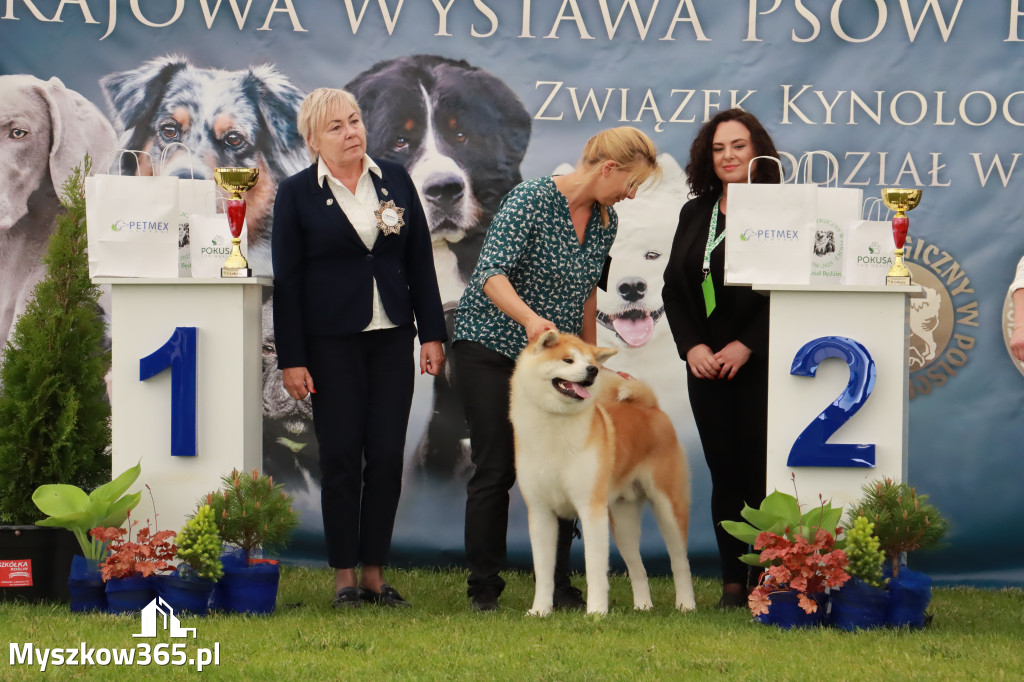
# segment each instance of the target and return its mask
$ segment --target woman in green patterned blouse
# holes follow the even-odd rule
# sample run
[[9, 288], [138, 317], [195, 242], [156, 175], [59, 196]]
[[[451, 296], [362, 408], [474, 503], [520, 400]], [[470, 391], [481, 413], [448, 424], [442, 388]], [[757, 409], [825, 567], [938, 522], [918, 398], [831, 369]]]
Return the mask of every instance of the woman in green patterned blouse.
[[[592, 344], [596, 341], [596, 289], [619, 225], [612, 205], [623, 199], [632, 199], [640, 185], [660, 175], [655, 146], [643, 132], [629, 126], [601, 131], [587, 142], [580, 163], [567, 175], [538, 178], [521, 183], [506, 196], [488, 230], [482, 253], [456, 311], [452, 363], [455, 383], [464, 406], [471, 437], [474, 472], [467, 486], [465, 541], [472, 609], [495, 610], [505, 581], [498, 575], [505, 563], [509, 492], [515, 481], [513, 432], [508, 417], [508, 389], [516, 358], [529, 341], [550, 329], [576, 334]], [[569, 583], [569, 549], [573, 523], [564, 521], [560, 528], [554, 607], [583, 608], [581, 593]]]

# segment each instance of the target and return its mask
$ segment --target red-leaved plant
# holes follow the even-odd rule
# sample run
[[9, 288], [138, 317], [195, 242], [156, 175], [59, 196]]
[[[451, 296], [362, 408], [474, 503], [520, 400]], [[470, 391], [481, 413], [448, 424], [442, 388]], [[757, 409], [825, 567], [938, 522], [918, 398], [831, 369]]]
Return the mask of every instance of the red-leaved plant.
[[[135, 542], [131, 538], [131, 529], [140, 522], [131, 520], [130, 510], [127, 515], [127, 528], [119, 527], [95, 527], [90, 530], [90, 536], [108, 546], [109, 554], [100, 567], [103, 580], [108, 581], [112, 578], [123, 578], [135, 576], [148, 577], [162, 571], [167, 572], [172, 571], [174, 567], [171, 562], [175, 557], [178, 547], [168, 540], [178, 535], [175, 531], [167, 530], [153, 532], [148, 526], [137, 531]], [[146, 484], [152, 498], [152, 492]], [[154, 503], [154, 518], [156, 516]]]
[[760, 551], [760, 562], [770, 564], [761, 576], [758, 586], [751, 592], [748, 602], [753, 615], [767, 614], [771, 603], [770, 594], [782, 590], [795, 590], [798, 594], [798, 603], [808, 615], [818, 610], [818, 604], [806, 595], [824, 592], [826, 588], [839, 588], [851, 578], [845, 570], [848, 560], [844, 552], [835, 548], [835, 536], [823, 528], [816, 531], [813, 544], [799, 534], [792, 539], [767, 531], [759, 533], [754, 544], [754, 549]]

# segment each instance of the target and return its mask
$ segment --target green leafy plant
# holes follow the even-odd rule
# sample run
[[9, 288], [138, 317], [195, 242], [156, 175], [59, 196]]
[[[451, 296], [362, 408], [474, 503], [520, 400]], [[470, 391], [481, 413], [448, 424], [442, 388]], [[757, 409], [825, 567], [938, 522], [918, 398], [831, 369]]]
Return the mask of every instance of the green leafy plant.
[[766, 614], [771, 603], [771, 593], [782, 590], [792, 590], [798, 593], [798, 603], [806, 613], [815, 613], [819, 607], [808, 595], [823, 592], [826, 588], [839, 587], [850, 578], [845, 569], [848, 561], [844, 551], [836, 547], [836, 539], [841, 529], [837, 527], [844, 511], [819, 497], [819, 506], [804, 514], [796, 497], [776, 490], [763, 500], [758, 509], [745, 505], [740, 515], [748, 522], [722, 521], [723, 528], [733, 536], [753, 546], [756, 552], [739, 557], [744, 563], [765, 568], [758, 585], [750, 594], [748, 602], [754, 615]]
[[0, 524], [31, 524], [37, 515], [32, 503], [33, 490], [45, 483], [75, 485], [89, 491], [110, 479], [110, 410], [104, 378], [110, 366], [110, 353], [104, 349], [105, 326], [98, 303], [101, 290], [89, 279], [84, 180], [92, 164], [87, 156], [82, 166], [75, 168], [61, 187], [61, 202], [66, 212], [58, 216], [56, 231], [50, 239], [45, 257], [46, 275], [35, 287], [22, 315], [16, 321], [0, 367]]
[[190, 572], [201, 578], [216, 581], [223, 577], [223, 566], [220, 556], [222, 543], [217, 529], [214, 512], [210, 505], [202, 505], [197, 510], [194, 516], [188, 520], [177, 537], [177, 557], [189, 571], [178, 571], [186, 575]]
[[250, 475], [242, 474], [237, 469], [222, 477], [224, 487], [220, 490], [209, 493], [201, 503], [211, 506], [220, 537], [224, 542], [235, 545], [243, 549], [248, 560], [257, 548], [267, 552], [277, 552], [286, 545], [291, 532], [298, 523], [298, 515], [293, 508], [293, 499], [284, 492], [282, 485], [274, 483], [272, 477], [260, 474], [255, 468]]
[[95, 563], [102, 559], [106, 548], [103, 540], [88, 537], [90, 530], [97, 527], [119, 527], [125, 523], [129, 513], [141, 500], [141, 492], [125, 494], [141, 473], [141, 462], [121, 474], [113, 480], [97, 488], [88, 494], [76, 486], [64, 484], [47, 484], [39, 486], [32, 495], [32, 500], [38, 509], [47, 515], [46, 519], [36, 521], [38, 525], [65, 528], [73, 532], [81, 547], [86, 558]]
[[857, 516], [852, 524], [845, 528], [845, 552], [849, 561], [847, 572], [871, 586], [881, 588], [885, 586], [887, 579], [883, 577], [883, 567], [885, 560], [885, 555], [880, 546], [880, 541], [874, 533], [874, 524], [863, 516]]
[[899, 576], [900, 556], [904, 553], [938, 546], [949, 531], [949, 524], [936, 507], [928, 502], [928, 495], [918, 495], [915, 489], [904, 482], [896, 483], [889, 478], [865, 484], [862, 488], [864, 496], [849, 512], [851, 519], [862, 515], [874, 524], [874, 534], [879, 538], [880, 546], [890, 564], [893, 577]]

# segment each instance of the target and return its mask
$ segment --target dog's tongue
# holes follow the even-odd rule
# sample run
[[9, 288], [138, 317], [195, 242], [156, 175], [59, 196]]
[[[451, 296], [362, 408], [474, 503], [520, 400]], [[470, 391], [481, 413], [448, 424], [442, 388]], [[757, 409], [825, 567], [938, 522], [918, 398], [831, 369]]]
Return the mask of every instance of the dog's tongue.
[[571, 382], [565, 382], [565, 385], [573, 391], [578, 397], [582, 399], [586, 399], [590, 397], [590, 394], [585, 387], [577, 383]]
[[644, 345], [650, 338], [653, 332], [654, 322], [651, 316], [647, 315], [642, 318], [637, 320], [621, 318], [616, 318], [612, 323], [614, 329], [625, 342], [633, 347], [638, 347]]

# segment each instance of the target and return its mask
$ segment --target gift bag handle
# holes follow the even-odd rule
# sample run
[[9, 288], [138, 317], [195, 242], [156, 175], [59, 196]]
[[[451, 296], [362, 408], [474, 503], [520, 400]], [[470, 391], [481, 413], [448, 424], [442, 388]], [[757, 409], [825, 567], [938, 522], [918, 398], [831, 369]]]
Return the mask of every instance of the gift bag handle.
[[760, 159], [767, 159], [775, 162], [779, 166], [780, 174], [780, 184], [784, 184], [785, 180], [784, 170], [780, 159], [773, 156], [757, 156], [751, 159], [751, 160], [748, 164], [748, 183], [752, 182], [751, 173], [752, 169], [756, 161]]
[[[144, 154], [149, 157], [151, 168], [156, 168], [153, 162], [153, 157], [149, 152], [142, 150], [134, 150], [122, 148], [108, 152], [104, 158], [104, 162], [116, 153], [117, 157], [115, 161], [105, 166], [108, 170], [115, 162], [118, 170], [117, 175], [122, 175], [121, 168], [121, 160], [124, 154], [130, 154], [134, 157], [136, 165], [136, 170], [140, 169], [138, 154]], [[98, 174], [94, 170], [94, 175]]]
[[[874, 197], [869, 197], [863, 201], [862, 212], [865, 220], [871, 220], [874, 212], [876, 222], [882, 220], [882, 211], [884, 204], [880, 198]], [[888, 220], [892, 212], [886, 208], [886, 215], [885, 220]]]
[[[804, 184], [818, 184], [813, 182], [813, 170], [812, 165], [814, 156], [821, 156], [825, 158], [826, 162], [826, 179], [824, 183], [825, 187], [833, 186], [838, 188], [838, 161], [832, 153], [826, 150], [812, 150], [804, 153], [797, 162], [797, 171], [794, 175], [798, 175], [800, 165], [803, 164], [804, 170]], [[834, 180], [831, 172], [830, 174], [830, 167], [834, 167], [835, 171]]]
[[190, 178], [195, 180], [194, 169], [193, 154], [190, 148], [182, 142], [176, 141], [169, 144], [162, 150], [159, 158], [160, 162], [160, 167], [161, 175], [163, 172], [163, 167], [166, 161], [167, 150], [177, 145], [183, 147], [188, 154], [189, 162]]

